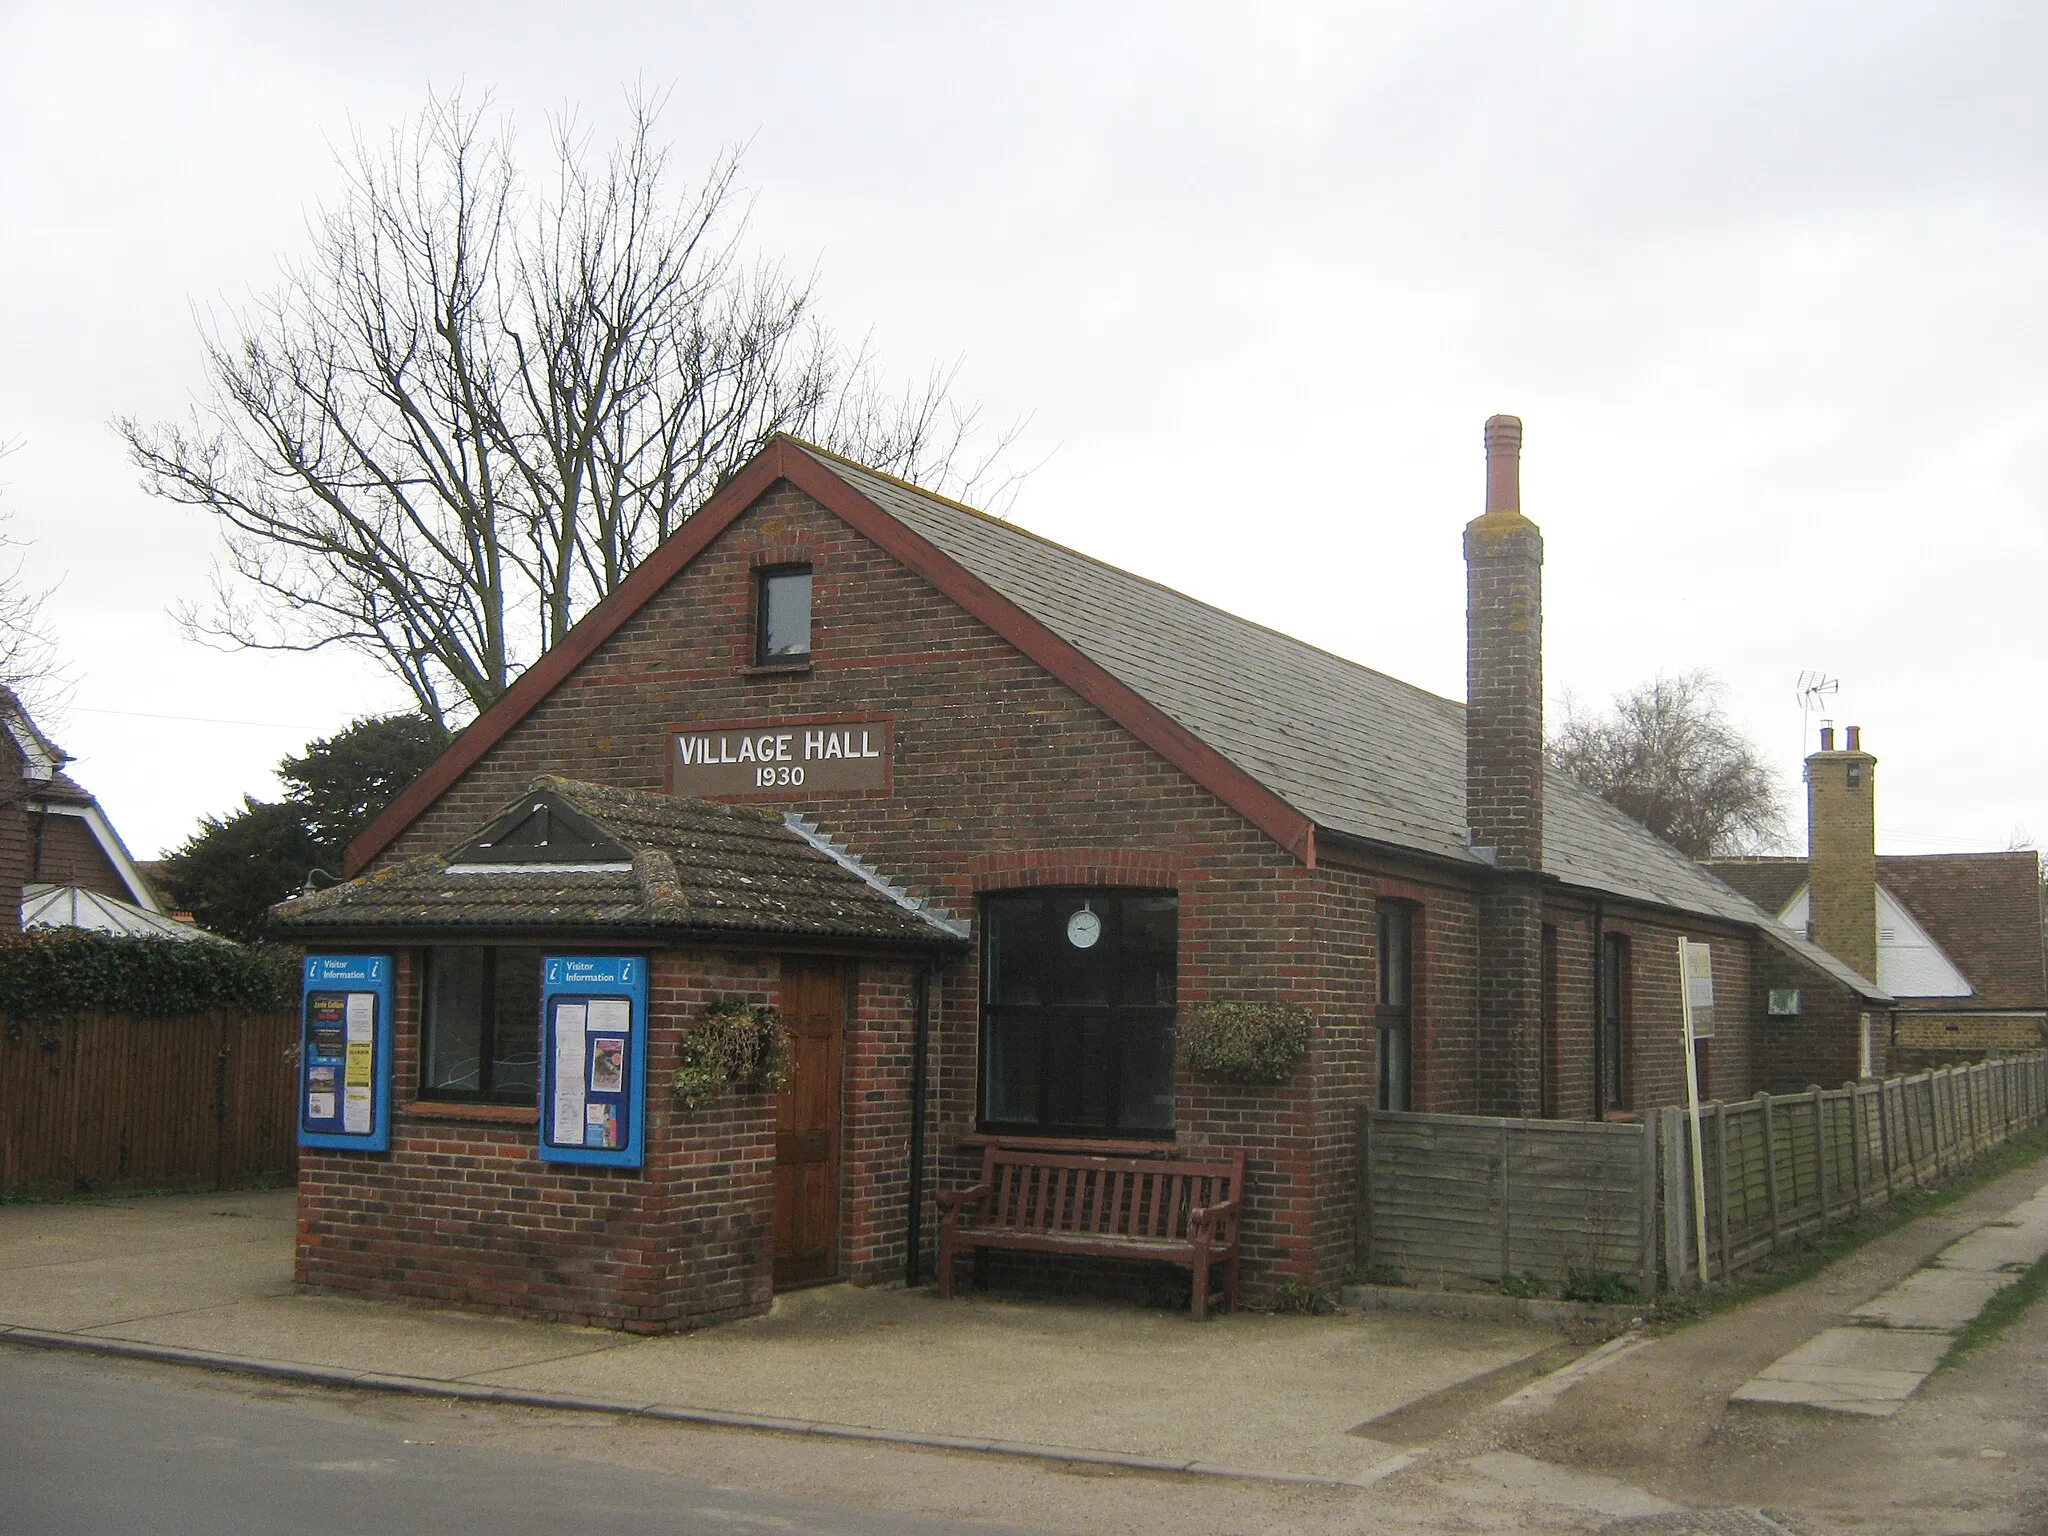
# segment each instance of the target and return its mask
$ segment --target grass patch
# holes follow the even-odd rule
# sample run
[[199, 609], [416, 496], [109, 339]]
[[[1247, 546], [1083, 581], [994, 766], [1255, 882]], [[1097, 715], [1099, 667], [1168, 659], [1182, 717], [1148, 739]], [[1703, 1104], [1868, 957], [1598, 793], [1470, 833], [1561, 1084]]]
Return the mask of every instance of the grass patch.
[[1956, 1336], [1955, 1340], [1936, 1368], [1944, 1369], [1958, 1363], [1970, 1352], [1987, 1343], [2048, 1292], [2048, 1257], [2044, 1257], [2027, 1268], [2014, 1283], [1995, 1294], [1982, 1311]]
[[[1791, 1242], [1778, 1253], [1745, 1270], [1732, 1281], [1701, 1289], [1680, 1290], [1660, 1296], [1650, 1314], [1652, 1322], [1669, 1327], [1683, 1326], [1755, 1300], [1804, 1281], [1863, 1246], [1967, 1196], [2008, 1173], [2031, 1164], [2048, 1154], [2048, 1123], [2023, 1133], [1984, 1154], [1971, 1167], [1937, 1186], [1897, 1191], [1887, 1205]], [[2017, 1283], [2002, 1296], [2022, 1289]]]

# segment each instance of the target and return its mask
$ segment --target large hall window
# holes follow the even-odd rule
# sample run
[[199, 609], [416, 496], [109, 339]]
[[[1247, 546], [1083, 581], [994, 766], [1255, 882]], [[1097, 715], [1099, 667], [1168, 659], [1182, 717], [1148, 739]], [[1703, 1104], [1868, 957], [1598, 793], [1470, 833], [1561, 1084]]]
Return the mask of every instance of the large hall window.
[[1413, 944], [1414, 908], [1404, 902], [1384, 901], [1379, 905], [1377, 1008], [1378, 1061], [1378, 1108], [1405, 1112], [1413, 1107]]
[[997, 1132], [1168, 1137], [1174, 1130], [1176, 937], [1178, 899], [1171, 893], [1081, 888], [990, 894], [983, 903], [982, 1127]]
[[538, 1096], [541, 971], [541, 951], [496, 947], [448, 947], [431, 949], [427, 957], [421, 1044], [421, 1094], [428, 1098], [535, 1104]]

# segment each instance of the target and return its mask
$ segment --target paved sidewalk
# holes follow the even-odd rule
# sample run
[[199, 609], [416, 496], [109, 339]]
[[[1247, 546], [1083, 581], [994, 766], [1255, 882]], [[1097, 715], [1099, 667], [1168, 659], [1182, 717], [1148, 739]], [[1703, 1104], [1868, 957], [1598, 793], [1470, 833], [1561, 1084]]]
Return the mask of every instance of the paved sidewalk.
[[1893, 1416], [1936, 1367], [1956, 1337], [1997, 1294], [2048, 1253], [2048, 1186], [1943, 1250], [1927, 1264], [1851, 1311], [1848, 1325], [1828, 1328], [1775, 1361], [1733, 1393], [1731, 1403], [1783, 1404], [1874, 1417]]
[[1480, 1323], [1384, 1312], [1323, 1318], [1235, 1315], [1197, 1324], [1185, 1315], [1112, 1304], [973, 1296], [942, 1303], [928, 1294], [822, 1287], [781, 1296], [770, 1316], [690, 1334], [650, 1340], [597, 1330], [295, 1292], [290, 1280], [294, 1196], [274, 1191], [0, 1208], [0, 1340], [126, 1352], [325, 1382], [550, 1406], [596, 1406], [660, 1418], [1016, 1453], [1053, 1459], [1339, 1483], [1371, 1483], [1412, 1459], [1401, 1447], [1354, 1433], [1355, 1427], [1558, 1344], [1556, 1329], [1511, 1319]]

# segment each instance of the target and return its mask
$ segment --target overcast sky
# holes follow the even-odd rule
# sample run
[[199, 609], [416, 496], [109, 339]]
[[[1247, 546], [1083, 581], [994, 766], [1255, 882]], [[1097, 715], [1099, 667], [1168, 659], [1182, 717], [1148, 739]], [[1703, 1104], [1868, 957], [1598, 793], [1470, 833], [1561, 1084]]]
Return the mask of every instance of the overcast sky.
[[744, 140], [754, 248], [819, 277], [823, 314], [906, 376], [960, 360], [959, 390], [996, 423], [1028, 418], [1019, 523], [1437, 692], [1463, 696], [1461, 525], [1481, 508], [1483, 418], [1503, 410], [1526, 420], [1525, 508], [1545, 531], [1548, 684], [1594, 702], [1661, 670], [1713, 669], [1739, 721], [1781, 769], [1802, 843], [1800, 672], [1819, 667], [1841, 680], [1832, 711], [1877, 753], [1881, 850], [1995, 849], [2048, 831], [2048, 728], [2039, 681], [2048, 550], [2048, 205], [2040, 81], [2048, 61], [2048, 6], [2030, 3], [1400, 4], [964, 6], [424, 4], [99, 6], [0, 0], [0, 439], [0, 490], [77, 682], [54, 731], [138, 855], [169, 848], [247, 791], [274, 795], [277, 757], [403, 696], [349, 657], [219, 655], [181, 637], [166, 609], [206, 590], [216, 537], [204, 517], [145, 497], [108, 421], [178, 417], [202, 382], [195, 313], [248, 303], [305, 244], [307, 214], [336, 187], [335, 148], [398, 125], [434, 90], [489, 89], [535, 150], [564, 105], [608, 134], [635, 79], [672, 93], [663, 128], [686, 167]]

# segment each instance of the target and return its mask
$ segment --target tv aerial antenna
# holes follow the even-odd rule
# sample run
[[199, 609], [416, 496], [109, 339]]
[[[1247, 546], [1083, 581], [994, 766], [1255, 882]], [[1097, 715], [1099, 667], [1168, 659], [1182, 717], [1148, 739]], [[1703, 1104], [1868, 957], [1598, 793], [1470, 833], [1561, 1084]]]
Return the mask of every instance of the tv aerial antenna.
[[1839, 681], [1817, 669], [1810, 669], [1799, 674], [1795, 690], [1802, 714], [1802, 740], [1800, 755], [1805, 756], [1808, 736], [1807, 725], [1809, 717], [1822, 713], [1829, 708], [1828, 700], [1839, 691]]

